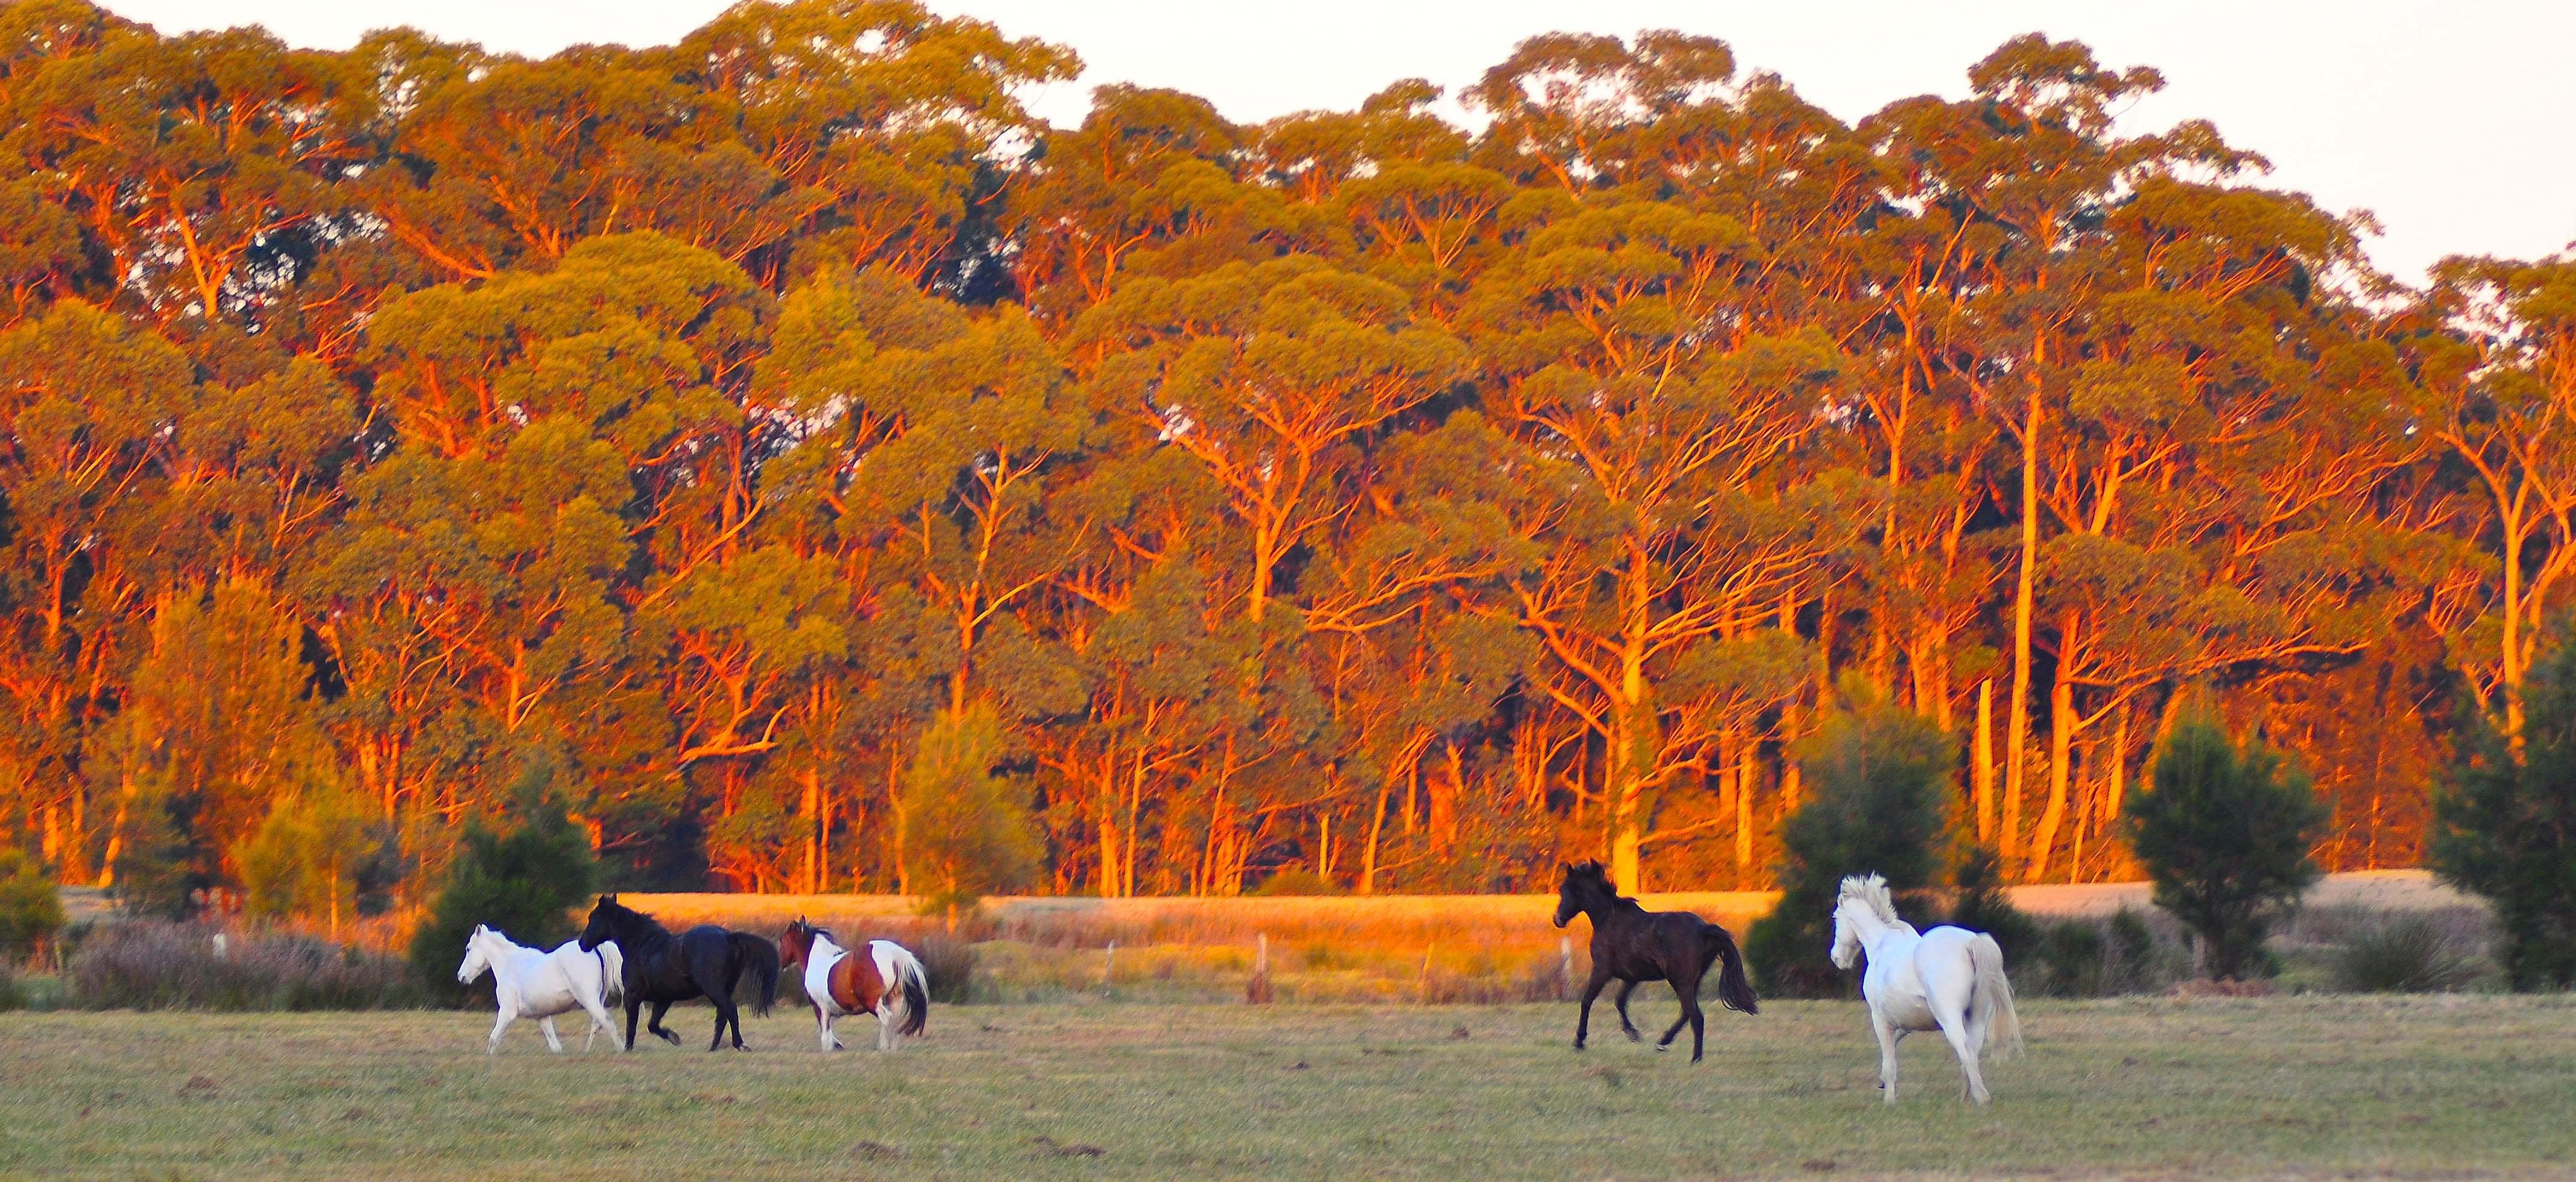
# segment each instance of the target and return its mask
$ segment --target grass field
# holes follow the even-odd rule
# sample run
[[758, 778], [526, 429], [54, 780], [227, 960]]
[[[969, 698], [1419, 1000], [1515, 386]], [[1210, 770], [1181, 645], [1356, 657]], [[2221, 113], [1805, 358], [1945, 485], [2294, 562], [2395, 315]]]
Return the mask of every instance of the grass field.
[[[493, 1059], [480, 1053], [488, 1016], [465, 1012], [229, 1016], [187, 1013], [0, 1014], [0, 1177], [609, 1179], [686, 1178], [1608, 1178], [1937, 1175], [2086, 1177], [2576, 1175], [2576, 997], [2447, 996], [2025, 1002], [2032, 1052], [1991, 1072], [1998, 1102], [1981, 1112], [1959, 1100], [1956, 1070], [1933, 1039], [1907, 1044], [1903, 1102], [1883, 1111], [1873, 1087], [1874, 1051], [1855, 1003], [1775, 1003], [1756, 1018], [1713, 1013], [1709, 1061], [1698, 1066], [1609, 1037], [1579, 1056], [1568, 1048], [1572, 1007], [1027, 1005], [940, 1008], [927, 1037], [897, 1054], [815, 1052], [810, 1018], [790, 1012], [747, 1021], [754, 1054], [667, 1049], [552, 1057], [525, 1024]], [[1634, 1007], [1651, 1034], [1673, 1009], [1658, 986]], [[702, 1040], [710, 1012], [676, 1010], [675, 1027]]]

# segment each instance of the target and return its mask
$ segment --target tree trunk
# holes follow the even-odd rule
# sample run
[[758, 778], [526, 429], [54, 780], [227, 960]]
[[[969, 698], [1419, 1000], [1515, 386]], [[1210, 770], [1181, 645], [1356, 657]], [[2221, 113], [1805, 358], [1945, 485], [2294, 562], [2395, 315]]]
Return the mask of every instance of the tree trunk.
[[[2022, 443], [2021, 532], [2016, 579], [2013, 626], [2013, 679], [2007, 724], [2006, 775], [2002, 825], [1998, 837], [1998, 853], [2008, 861], [2016, 853], [2025, 775], [2032, 656], [2033, 594], [2038, 527], [2038, 448], [2042, 422], [2042, 389], [2036, 365], [2029, 379], [2029, 397]], [[2034, 336], [2034, 353], [2044, 352], [2044, 337]]]
[[1972, 761], [1976, 837], [1980, 844], [1991, 846], [1995, 839], [1995, 814], [1992, 721], [1992, 678], [1981, 680], [1978, 690], [1977, 716]]
[[2050, 778], [2049, 793], [2043, 815], [2031, 838], [2026, 881], [2037, 882], [2045, 875], [2052, 853], [2057, 831], [2064, 818], [2068, 793], [2072, 738], [2077, 725], [2072, 700], [2072, 683], [2062, 677], [2053, 684], [2051, 692]]

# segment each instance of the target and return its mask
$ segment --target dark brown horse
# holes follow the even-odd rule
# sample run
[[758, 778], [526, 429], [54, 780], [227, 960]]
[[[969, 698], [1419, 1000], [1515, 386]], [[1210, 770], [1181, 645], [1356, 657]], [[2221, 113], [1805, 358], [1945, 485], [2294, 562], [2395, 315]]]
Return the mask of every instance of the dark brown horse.
[[1692, 1063], [1702, 1060], [1704, 1017], [1697, 1001], [1702, 979], [1712, 964], [1722, 963], [1717, 993], [1725, 1007], [1749, 1014], [1758, 1012], [1758, 1001], [1749, 983], [1737, 944], [1725, 929], [1688, 912], [1649, 912], [1632, 899], [1617, 894], [1597, 861], [1564, 866], [1554, 924], [1562, 929], [1578, 912], [1591, 919], [1591, 973], [1583, 992], [1574, 1047], [1582, 1050], [1587, 1042], [1590, 1006], [1607, 983], [1615, 978], [1622, 983], [1614, 999], [1623, 1030], [1632, 1042], [1641, 1038], [1626, 1009], [1630, 994], [1638, 982], [1668, 980], [1679, 998], [1682, 1014], [1658, 1042], [1657, 1050], [1668, 1049], [1685, 1022], [1694, 1035]]

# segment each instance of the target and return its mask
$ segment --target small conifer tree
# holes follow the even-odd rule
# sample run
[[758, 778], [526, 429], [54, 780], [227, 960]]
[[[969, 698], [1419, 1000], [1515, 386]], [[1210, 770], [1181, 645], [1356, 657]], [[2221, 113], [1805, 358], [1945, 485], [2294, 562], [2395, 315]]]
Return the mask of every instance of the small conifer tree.
[[2263, 941], [2282, 910], [2293, 904], [2321, 875], [2309, 852], [2330, 811], [2311, 791], [2309, 779], [2260, 742], [2239, 745], [2210, 717], [2182, 720], [2157, 753], [2151, 792], [2132, 790], [2123, 806], [2123, 825], [2132, 848], [2149, 873], [2155, 904], [2172, 914], [2201, 940], [2205, 971], [2217, 979], [2241, 979], [2269, 968]]
[[1929, 719], [1878, 700], [1855, 685], [1845, 692], [1857, 701], [1852, 709], [1836, 713], [1796, 755], [1813, 791], [1783, 827], [1782, 897], [1774, 912], [1755, 923], [1748, 936], [1746, 956], [1771, 992], [1812, 996], [1834, 993], [1841, 977], [1828, 958], [1833, 929], [1832, 912], [1843, 876], [1877, 872], [1899, 893], [1931, 886], [1940, 874], [1944, 812], [1940, 796], [1951, 775], [1951, 743]]
[[2491, 899], [2502, 931], [2502, 960], [2512, 986], [2525, 990], [2576, 985], [2576, 642], [2545, 656], [2524, 686], [2525, 719], [2519, 747], [2473, 710], [2459, 742], [2460, 759], [2437, 798], [2429, 861], [2443, 880]]

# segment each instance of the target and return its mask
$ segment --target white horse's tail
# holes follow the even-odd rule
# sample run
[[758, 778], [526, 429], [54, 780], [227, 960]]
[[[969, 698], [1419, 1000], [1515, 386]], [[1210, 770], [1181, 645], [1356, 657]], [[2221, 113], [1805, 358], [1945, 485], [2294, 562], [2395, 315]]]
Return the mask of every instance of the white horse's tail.
[[2001, 949], [1991, 935], [1979, 933], [1969, 943], [1969, 953], [1973, 969], [1973, 1005], [1986, 1011], [1988, 1016], [1986, 1046], [1998, 1059], [2022, 1050], [2023, 1040]]
[[594, 950], [602, 969], [602, 997], [603, 1003], [621, 998], [623, 993], [622, 952], [615, 941], [607, 941], [598, 945]]

